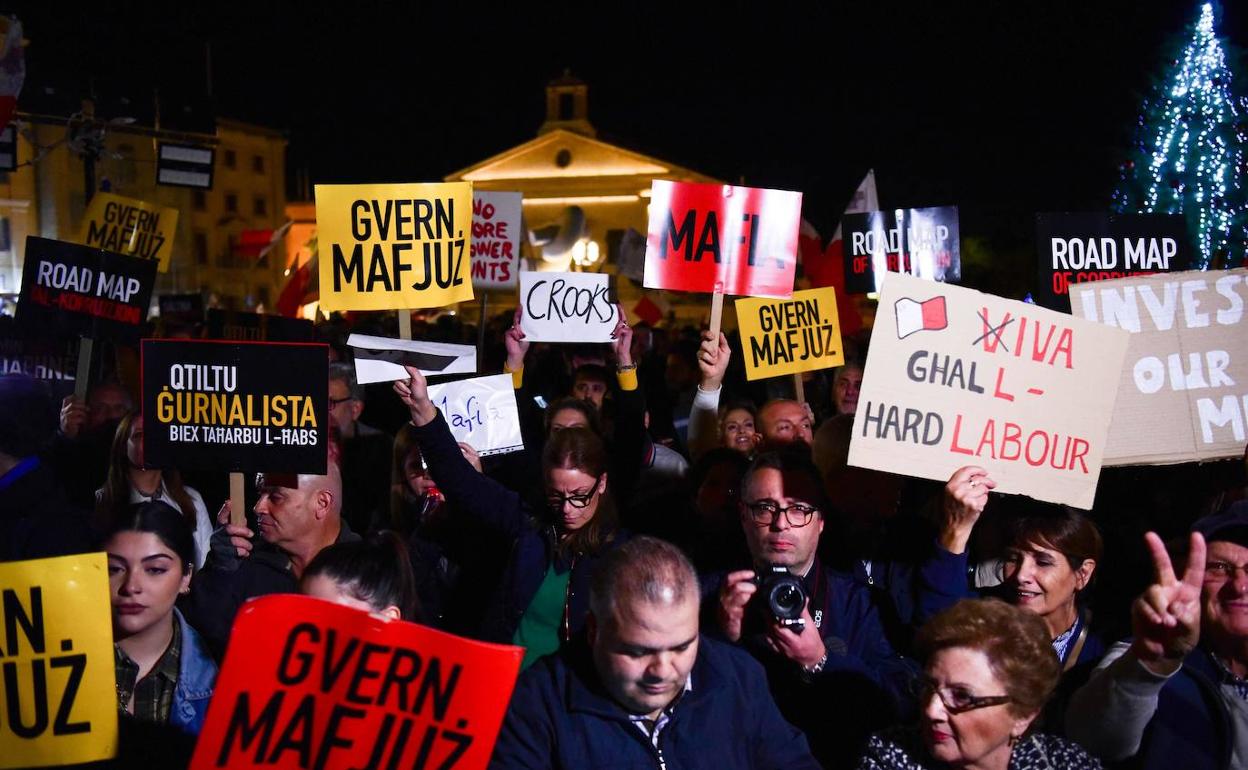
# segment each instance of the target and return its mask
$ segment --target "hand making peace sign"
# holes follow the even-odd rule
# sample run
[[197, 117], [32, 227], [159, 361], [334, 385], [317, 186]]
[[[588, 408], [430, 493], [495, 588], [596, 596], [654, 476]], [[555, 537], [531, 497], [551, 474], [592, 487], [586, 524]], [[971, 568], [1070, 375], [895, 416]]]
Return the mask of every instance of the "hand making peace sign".
[[1149, 531], [1144, 537], [1151, 553], [1157, 579], [1134, 603], [1132, 609], [1133, 640], [1132, 649], [1137, 658], [1149, 669], [1160, 674], [1169, 674], [1178, 668], [1183, 658], [1194, 649], [1199, 641], [1201, 614], [1201, 591], [1205, 573], [1206, 544], [1202, 535], [1192, 532], [1186, 568], [1181, 581], [1177, 578], [1165, 546], [1158, 535]]

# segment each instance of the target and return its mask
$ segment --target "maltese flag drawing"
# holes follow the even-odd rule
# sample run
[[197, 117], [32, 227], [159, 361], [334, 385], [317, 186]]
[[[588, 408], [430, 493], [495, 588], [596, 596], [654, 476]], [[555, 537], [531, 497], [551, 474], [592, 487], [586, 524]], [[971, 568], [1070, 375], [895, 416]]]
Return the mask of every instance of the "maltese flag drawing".
[[919, 330], [941, 330], [947, 328], [946, 297], [938, 296], [922, 302], [909, 298], [898, 299], [895, 306], [898, 339], [904, 339]]

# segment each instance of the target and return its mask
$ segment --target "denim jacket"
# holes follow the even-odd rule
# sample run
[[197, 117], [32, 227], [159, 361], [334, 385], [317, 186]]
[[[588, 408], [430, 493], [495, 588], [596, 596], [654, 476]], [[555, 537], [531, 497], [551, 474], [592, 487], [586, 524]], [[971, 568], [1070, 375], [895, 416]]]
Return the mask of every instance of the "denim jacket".
[[176, 620], [180, 624], [182, 647], [179, 664], [179, 674], [169, 718], [169, 723], [192, 735], [198, 735], [202, 728], [213, 691], [218, 669], [201, 637], [192, 629], [181, 613], [175, 607], [174, 612]]

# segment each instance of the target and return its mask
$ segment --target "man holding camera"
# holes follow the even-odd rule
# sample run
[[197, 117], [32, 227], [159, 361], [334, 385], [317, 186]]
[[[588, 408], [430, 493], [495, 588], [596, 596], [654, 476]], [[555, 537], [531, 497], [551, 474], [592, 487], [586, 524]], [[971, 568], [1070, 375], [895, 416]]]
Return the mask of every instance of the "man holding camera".
[[816, 756], [829, 767], [852, 763], [870, 732], [895, 721], [902, 713], [914, 668], [888, 645], [868, 592], [849, 578], [825, 568], [816, 557], [826, 503], [818, 472], [804, 447], [793, 446], [760, 454], [746, 471], [741, 486], [740, 517], [755, 568], [732, 572], [719, 581], [714, 610], [719, 630], [730, 641], [740, 643], [764, 665], [771, 690], [784, 716], [807, 734]]

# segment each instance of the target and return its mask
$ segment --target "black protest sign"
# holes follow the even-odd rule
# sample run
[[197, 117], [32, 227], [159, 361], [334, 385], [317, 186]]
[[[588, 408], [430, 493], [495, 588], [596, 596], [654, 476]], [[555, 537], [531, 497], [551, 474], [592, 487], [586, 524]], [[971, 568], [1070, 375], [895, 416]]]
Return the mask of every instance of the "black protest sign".
[[134, 338], [147, 315], [157, 269], [156, 261], [113, 253], [75, 244], [30, 236], [27, 240], [22, 288], [16, 317], [20, 325], [43, 336], [64, 335]]
[[328, 425], [328, 348], [322, 344], [261, 343], [173, 340], [143, 340], [142, 345], [144, 452], [146, 462], [153, 467], [203, 470], [325, 474], [327, 465]]
[[178, 294], [159, 295], [157, 299], [161, 318], [167, 322], [190, 324], [202, 322], [204, 318], [204, 310], [203, 295], [196, 293]]
[[211, 309], [207, 312], [207, 325], [206, 334], [208, 339], [236, 341], [307, 342], [312, 342], [315, 338], [314, 325], [310, 320], [273, 315]]
[[1042, 213], [1036, 215], [1036, 241], [1038, 257], [1038, 282], [1033, 296], [1038, 305], [1070, 313], [1069, 284], [1187, 270], [1192, 263], [1193, 251], [1184, 218], [1179, 215], [1150, 214], [1066, 213]]
[[956, 206], [946, 206], [869, 212], [860, 214], [845, 214], [841, 220], [844, 247], [845, 290], [849, 293], [866, 293], [878, 291], [882, 272], [902, 272], [929, 280], [955, 283], [961, 279], [958, 210]]

